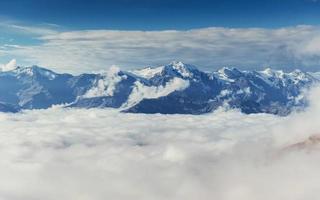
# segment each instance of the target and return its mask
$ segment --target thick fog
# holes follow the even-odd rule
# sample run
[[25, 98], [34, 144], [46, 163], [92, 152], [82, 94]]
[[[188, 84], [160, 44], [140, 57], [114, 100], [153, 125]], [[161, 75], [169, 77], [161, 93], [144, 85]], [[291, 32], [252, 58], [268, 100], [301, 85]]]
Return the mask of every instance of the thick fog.
[[0, 114], [0, 199], [13, 200], [68, 200], [72, 199], [83, 200], [103, 200], [107, 199], [122, 200], [134, 199], [145, 200], [195, 200], [199, 199], [238, 200], [318, 200], [320, 196], [320, 151], [317, 147], [317, 142], [306, 142], [298, 148], [291, 148], [294, 144], [305, 141], [311, 136], [320, 133], [320, 89], [314, 89], [310, 96], [311, 106], [303, 113], [294, 113], [287, 117], [280, 117], [264, 114], [245, 115], [237, 111], [226, 111], [222, 109], [210, 114], [197, 116], [187, 115], [163, 115], [127, 114], [108, 109], [68, 109], [57, 107], [44, 110], [25, 111], [19, 114]]

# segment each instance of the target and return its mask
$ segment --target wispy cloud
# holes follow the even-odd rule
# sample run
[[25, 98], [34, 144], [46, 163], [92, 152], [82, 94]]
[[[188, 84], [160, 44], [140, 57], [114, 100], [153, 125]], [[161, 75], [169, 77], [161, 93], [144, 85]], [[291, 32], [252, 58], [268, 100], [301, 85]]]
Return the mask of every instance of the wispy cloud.
[[61, 71], [78, 72], [106, 69], [113, 65], [118, 65], [125, 69], [153, 65], [165, 64], [173, 60], [180, 60], [197, 65], [207, 70], [213, 70], [223, 66], [232, 66], [247, 69], [263, 68], [267, 66], [285, 69], [300, 68], [308, 70], [320, 70], [320, 59], [319, 38], [320, 28], [312, 26], [300, 26], [276, 29], [249, 28], [243, 29], [221, 28], [207, 28], [182, 31], [173, 30], [161, 31], [133, 31], [99, 30], [65, 31], [35, 29], [28, 27], [13, 26], [15, 28], [30, 32], [34, 30], [34, 34], [40, 43], [36, 45], [23, 45], [15, 44], [17, 48], [13, 46], [3, 46], [1, 51], [3, 55], [10, 56], [29, 64], [37, 64], [45, 66], [49, 66]]
[[58, 25], [45, 23], [46, 24], [41, 24], [36, 26], [32, 26], [24, 24], [15, 21], [3, 20], [5, 21], [0, 21], [0, 27], [3, 29], [9, 30], [9, 31], [22, 34], [35, 35], [41, 36], [44, 35], [50, 34], [54, 34], [58, 33], [55, 29], [59, 27]]

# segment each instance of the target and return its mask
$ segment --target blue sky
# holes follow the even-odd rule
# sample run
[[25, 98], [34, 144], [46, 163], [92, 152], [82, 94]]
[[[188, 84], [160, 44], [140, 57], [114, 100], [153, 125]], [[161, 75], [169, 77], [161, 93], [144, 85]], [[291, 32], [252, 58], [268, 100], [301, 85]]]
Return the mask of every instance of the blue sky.
[[304, 24], [315, 25], [319, 23], [320, 11], [320, 3], [316, 0], [89, 0], [13, 0], [2, 0], [0, 3], [0, 12], [3, 18], [13, 19], [32, 24], [34, 23], [39, 24], [46, 23], [57, 24], [72, 29], [97, 29], [146, 30], [179, 29], [186, 29], [217, 26], [230, 27], [262, 27], [271, 28]]
[[127, 69], [149, 65], [155, 65], [164, 64], [173, 60], [180, 60], [197, 65], [206, 70], [214, 70], [223, 66], [228, 66], [246, 69], [260, 69], [268, 66], [284, 69], [300, 68], [308, 70], [317, 70], [320, 65], [319, 31], [320, 13], [320, 2], [316, 0], [191, 0], [94, 0], [88, 1], [76, 0], [1, 0], [0, 5], [0, 63], [5, 63], [16, 58], [19, 65], [25, 65], [37, 64], [63, 71], [77, 72], [104, 69], [114, 65], [118, 65]]

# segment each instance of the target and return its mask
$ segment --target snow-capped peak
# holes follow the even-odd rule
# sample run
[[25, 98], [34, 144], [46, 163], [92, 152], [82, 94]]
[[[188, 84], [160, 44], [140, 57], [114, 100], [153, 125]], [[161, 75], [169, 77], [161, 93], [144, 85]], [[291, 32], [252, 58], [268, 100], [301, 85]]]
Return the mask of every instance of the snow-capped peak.
[[138, 70], [133, 70], [132, 73], [139, 76], [144, 78], [149, 79], [156, 76], [156, 75], [160, 75], [165, 74], [175, 76], [178, 74], [182, 77], [185, 78], [192, 78], [197, 68], [191, 65], [183, 63], [184, 62], [178, 61], [174, 61], [169, 64], [164, 66], [154, 67], [148, 67]]
[[270, 68], [269, 67], [265, 69], [260, 72], [264, 74], [266, 75], [271, 76], [274, 74], [274, 71]]
[[144, 78], [149, 79], [162, 72], [164, 68], [164, 66], [159, 66], [161, 67], [154, 67], [156, 68], [148, 67], [138, 70], [136, 70], [132, 71], [132, 73], [139, 76]]
[[267, 76], [265, 77], [270, 77], [283, 78], [285, 76], [285, 72], [282, 70], [274, 70], [270, 68], [266, 68], [265, 70], [261, 71], [260, 70], [260, 74]]
[[[107, 72], [95, 74], [84, 74], [77, 76], [69, 74], [59, 74], [47, 69], [35, 66], [29, 67], [19, 67], [8, 72], [1, 72], [0, 83], [6, 86], [2, 91], [0, 101], [18, 106], [18, 108], [47, 108], [55, 104], [63, 104], [68, 103], [72, 107], [107, 107], [118, 108], [126, 112], [159, 113], [181, 113], [198, 114], [210, 112], [227, 103], [232, 108], [237, 108], [246, 113], [258, 113], [263, 112], [284, 115], [288, 114], [291, 110], [306, 105], [306, 100], [301, 91], [320, 81], [319, 79], [311, 74], [296, 70], [292, 72], [286, 72], [268, 69], [261, 71], [242, 71], [235, 68], [223, 68], [212, 73], [203, 72], [190, 65], [175, 61], [169, 64], [155, 68], [150, 68], [129, 72], [122, 71], [118, 68], [114, 67]], [[7, 99], [13, 95], [17, 96], [13, 100]]]
[[54, 72], [45, 68], [40, 67], [35, 65], [28, 67], [18, 67], [12, 71], [18, 75], [16, 76], [21, 76], [23, 74], [29, 76], [34, 76], [35, 74], [39, 74], [44, 77], [47, 77], [47, 79], [52, 80], [56, 78], [57, 74], [57, 73]]
[[282, 79], [301, 80], [299, 81], [307, 80], [311, 79], [311, 75], [298, 69], [295, 70], [291, 72], [287, 72], [287, 73], [281, 70], [273, 70], [270, 68], [268, 68], [264, 70], [259, 72], [260, 74], [266, 78], [271, 78], [269, 77], [275, 78]]
[[184, 78], [192, 78], [194, 74], [197, 69], [196, 67], [188, 64], [186, 64], [180, 61], [174, 61], [167, 65], [165, 66], [165, 70], [169, 71], [173, 71], [179, 74]]
[[218, 70], [219, 73], [224, 74], [229, 77], [232, 76], [238, 76], [242, 74], [242, 72], [235, 68], [233, 68], [223, 67], [222, 69]]
[[215, 73], [218, 77], [219, 78], [226, 81], [231, 82], [233, 82], [235, 78], [241, 76], [242, 74], [242, 72], [235, 68], [232, 68], [224, 67], [220, 69], [216, 72]]

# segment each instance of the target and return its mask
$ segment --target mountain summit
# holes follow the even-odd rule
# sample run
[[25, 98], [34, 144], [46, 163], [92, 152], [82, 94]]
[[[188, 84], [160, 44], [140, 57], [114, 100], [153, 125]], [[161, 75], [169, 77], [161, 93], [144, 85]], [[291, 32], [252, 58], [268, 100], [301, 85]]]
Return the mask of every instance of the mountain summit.
[[200, 114], [210, 112], [222, 107], [240, 110], [245, 113], [268, 113], [282, 115], [286, 115], [293, 110], [302, 108], [308, 104], [302, 91], [319, 82], [317, 76], [297, 70], [289, 73], [268, 69], [261, 71], [241, 71], [235, 68], [224, 68], [211, 73], [201, 71], [194, 66], [175, 61], [167, 65], [156, 67], [150, 67], [138, 70], [128, 71], [123, 71], [117, 68], [111, 68], [108, 72], [97, 74], [83, 74], [76, 76], [69, 74], [59, 74], [47, 69], [36, 66], [28, 67], [17, 67], [0, 72], [0, 110], [4, 112], [16, 112], [22, 109], [44, 109], [59, 104], [69, 107], [92, 108], [96, 107], [101, 108], [108, 107], [117, 108], [124, 112], [141, 113], [188, 114]]

